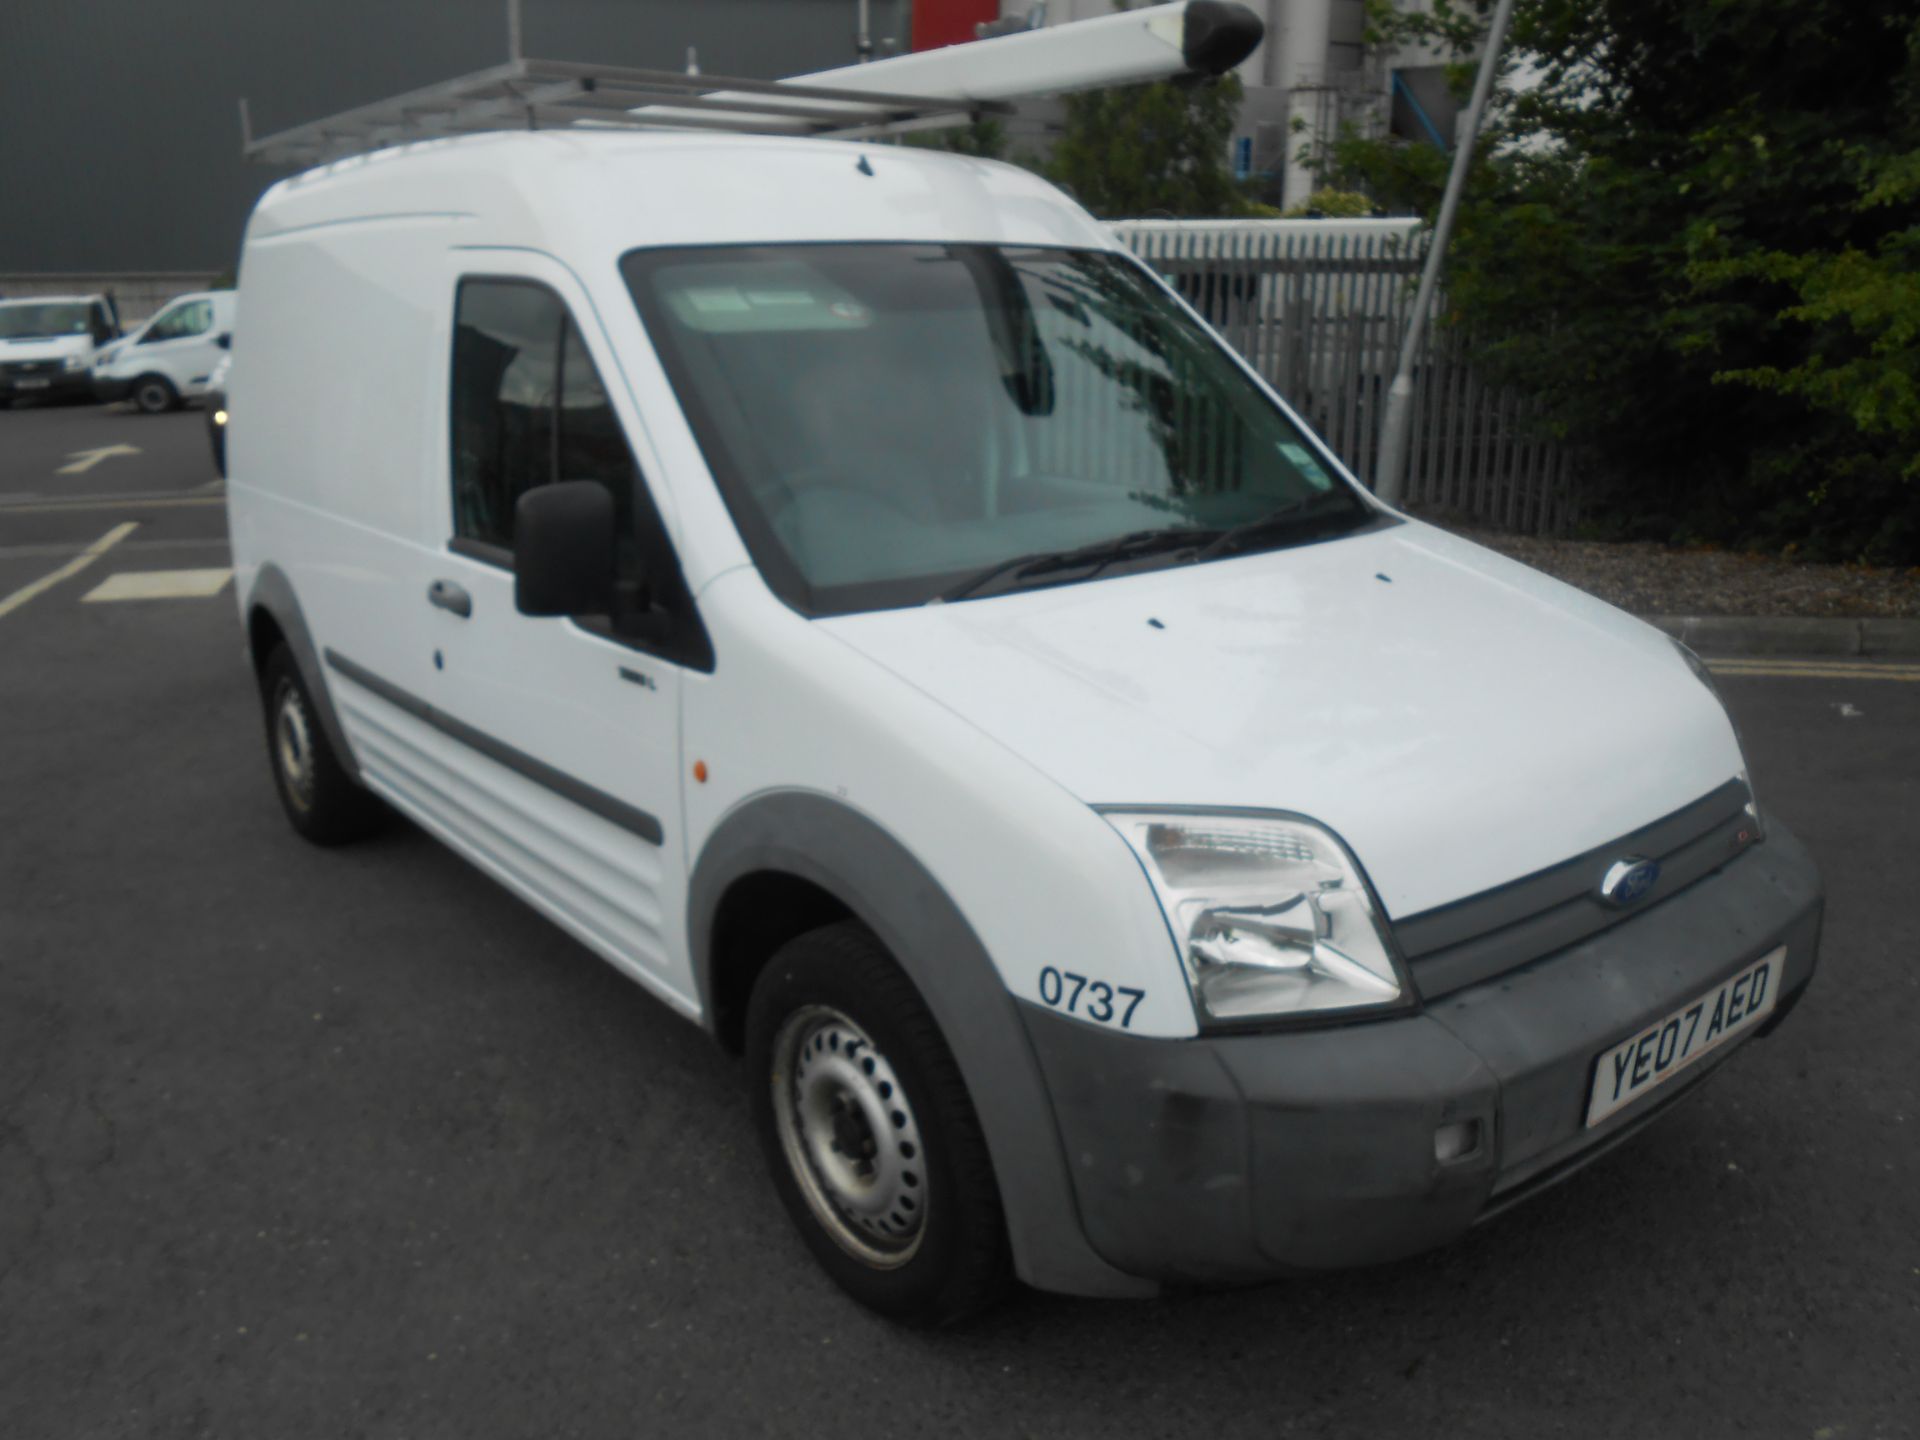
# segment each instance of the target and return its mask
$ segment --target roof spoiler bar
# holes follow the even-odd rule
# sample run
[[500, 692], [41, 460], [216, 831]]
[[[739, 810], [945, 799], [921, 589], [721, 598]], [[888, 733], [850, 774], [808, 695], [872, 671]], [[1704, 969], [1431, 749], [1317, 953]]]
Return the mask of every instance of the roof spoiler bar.
[[[965, 122], [972, 113], [1021, 101], [1093, 88], [1193, 76], [1219, 76], [1245, 60], [1262, 41], [1265, 25], [1247, 6], [1223, 0], [1180, 1], [803, 75], [779, 83], [782, 87], [827, 86], [854, 93], [888, 90], [909, 93], [930, 103], [928, 112], [883, 126], [850, 126], [831, 132], [842, 138], [861, 138]], [[670, 107], [639, 112], [650, 123], [672, 123], [676, 115]], [[741, 99], [740, 95], [724, 92], [710, 98]]]
[[1250, 55], [1263, 38], [1263, 23], [1247, 6], [1224, 0], [1182, 1], [774, 81], [514, 58], [502, 65], [256, 139], [242, 100], [243, 155], [263, 163], [313, 165], [399, 144], [466, 133], [581, 124], [711, 130], [860, 139], [955, 125], [1014, 110], [1016, 102], [1096, 87], [1226, 73]]
[[1168, 3], [805, 75], [784, 83], [829, 85], [858, 90], [883, 87], [956, 102], [1009, 101], [1099, 87], [1168, 79], [1184, 75], [1219, 76], [1244, 61], [1263, 39], [1264, 24], [1248, 6], [1223, 0], [1182, 0]]

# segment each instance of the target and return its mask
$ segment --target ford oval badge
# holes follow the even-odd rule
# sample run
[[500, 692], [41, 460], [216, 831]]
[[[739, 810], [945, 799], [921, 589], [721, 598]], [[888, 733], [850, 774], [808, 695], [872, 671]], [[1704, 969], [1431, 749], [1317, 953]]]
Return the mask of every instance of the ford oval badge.
[[1646, 897], [1654, 887], [1660, 874], [1660, 867], [1657, 861], [1641, 857], [1628, 857], [1617, 861], [1608, 869], [1601, 883], [1600, 890], [1601, 897], [1610, 904], [1623, 908], [1633, 905]]

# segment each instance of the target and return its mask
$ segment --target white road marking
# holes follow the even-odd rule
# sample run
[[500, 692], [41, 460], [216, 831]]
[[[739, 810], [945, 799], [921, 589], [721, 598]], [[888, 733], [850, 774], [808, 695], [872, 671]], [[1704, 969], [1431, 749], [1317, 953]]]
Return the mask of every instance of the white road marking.
[[138, 522], [125, 522], [110, 530], [80, 555], [49, 574], [0, 600], [0, 619], [26, 604], [43, 592], [84, 570], [136, 529]]
[[109, 446], [69, 453], [69, 463], [59, 468], [56, 474], [79, 474], [86, 473], [106, 459], [118, 456], [128, 456], [141, 454], [140, 448], [125, 444], [116, 444]]
[[81, 598], [83, 603], [210, 597], [218, 594], [231, 579], [231, 569], [227, 567], [130, 572], [120, 572], [110, 576]]

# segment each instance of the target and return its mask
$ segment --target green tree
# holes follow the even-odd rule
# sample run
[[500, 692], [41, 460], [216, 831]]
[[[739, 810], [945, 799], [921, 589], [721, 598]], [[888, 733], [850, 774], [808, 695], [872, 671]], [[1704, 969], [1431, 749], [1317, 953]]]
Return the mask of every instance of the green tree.
[[1167, 82], [1083, 92], [1064, 98], [1064, 125], [1049, 154], [1042, 156], [1024, 149], [1010, 154], [1005, 125], [989, 117], [969, 126], [910, 135], [907, 144], [992, 159], [1005, 159], [1048, 177], [1102, 218], [1146, 217], [1215, 218], [1274, 215], [1278, 212], [1251, 199], [1228, 165], [1229, 145], [1244, 90], [1237, 75], [1218, 80]]
[[[1478, 339], [1481, 366], [1543, 398], [1555, 429], [1595, 456], [1615, 528], [1634, 533], [1800, 546], [1818, 554], [1920, 562], [1920, 160], [1920, 10], [1903, 0], [1519, 0], [1512, 46], [1538, 82], [1515, 90], [1515, 60], [1469, 189], [1447, 283], [1452, 316]], [[1323, 160], [1330, 180], [1362, 184], [1384, 202], [1423, 210], [1436, 203], [1447, 159], [1433, 147], [1343, 138]], [[1369, 16], [1378, 40], [1417, 32], [1464, 50], [1481, 24], [1477, 5], [1437, 0], [1428, 12], [1408, 17], [1379, 2]]]
[[1164, 216], [1183, 218], [1235, 217], [1255, 211], [1228, 167], [1229, 146], [1243, 91], [1237, 75], [1204, 82], [1167, 82], [1090, 91], [1065, 97], [1065, 129], [1055, 144], [1043, 172], [1101, 218]]
[[916, 148], [935, 149], [985, 159], [1006, 159], [1008, 146], [1005, 124], [990, 116], [974, 120], [971, 124], [953, 128], [909, 133], [905, 138], [908, 145]]
[[1322, 188], [1314, 191], [1304, 200], [1282, 212], [1284, 218], [1362, 218], [1375, 216], [1377, 208], [1371, 197], [1358, 191]]

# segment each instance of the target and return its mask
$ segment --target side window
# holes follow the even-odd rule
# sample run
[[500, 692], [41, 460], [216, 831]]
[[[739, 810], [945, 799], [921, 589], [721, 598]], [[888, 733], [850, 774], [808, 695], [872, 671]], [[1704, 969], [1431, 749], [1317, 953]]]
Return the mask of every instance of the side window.
[[457, 295], [450, 393], [454, 536], [510, 551], [514, 508], [521, 493], [554, 478], [558, 434], [556, 398], [561, 334], [568, 321], [559, 298], [540, 286], [507, 281], [465, 281]]
[[641, 484], [620, 424], [578, 330], [560, 299], [546, 288], [528, 282], [473, 280], [462, 283], [457, 300], [451, 390], [453, 511], [455, 536], [510, 551], [515, 507], [520, 496], [533, 487], [558, 481], [591, 480], [605, 485], [613, 495], [627, 573], [638, 573], [633, 509]]
[[155, 343], [157, 341], [172, 338], [172, 334], [166, 333], [173, 326], [177, 306], [164, 310], [150, 320], [138, 340], [139, 344]]
[[712, 653], [666, 532], [578, 326], [556, 294], [533, 281], [468, 278], [457, 291], [450, 392], [453, 539], [511, 553], [515, 507], [522, 493], [556, 481], [594, 481], [607, 487], [615, 499], [619, 571], [627, 585], [632, 608], [620, 618], [618, 637], [697, 668], [711, 669]]
[[206, 299], [179, 304], [165, 311], [151, 323], [141, 340], [141, 344], [192, 337], [206, 332], [212, 326], [212, 303]]

